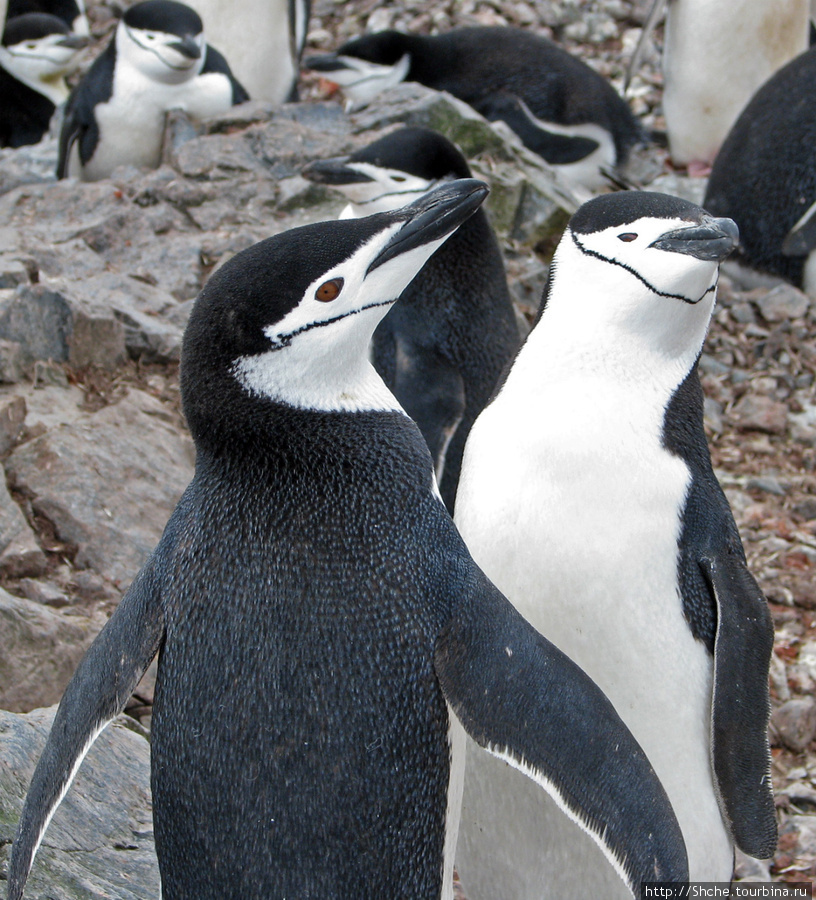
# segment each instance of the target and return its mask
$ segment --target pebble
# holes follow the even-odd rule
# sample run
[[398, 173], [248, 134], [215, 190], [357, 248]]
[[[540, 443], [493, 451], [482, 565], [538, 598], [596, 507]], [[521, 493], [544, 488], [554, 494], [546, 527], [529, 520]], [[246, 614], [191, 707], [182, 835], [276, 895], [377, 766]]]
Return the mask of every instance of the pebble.
[[792, 698], [784, 703], [772, 713], [771, 724], [779, 739], [787, 748], [796, 752], [804, 750], [810, 743], [816, 735], [816, 701], [813, 697]]

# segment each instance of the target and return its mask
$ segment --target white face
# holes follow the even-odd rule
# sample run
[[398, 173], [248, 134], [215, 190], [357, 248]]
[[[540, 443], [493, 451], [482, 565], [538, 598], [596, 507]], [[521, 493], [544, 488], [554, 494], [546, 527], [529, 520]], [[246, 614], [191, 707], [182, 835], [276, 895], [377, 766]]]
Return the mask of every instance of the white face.
[[375, 64], [352, 56], [339, 56], [338, 59], [349, 67], [326, 74], [328, 78], [342, 87], [344, 92], [354, 106], [364, 106], [381, 92], [402, 82], [405, 78], [410, 67], [410, 55], [406, 54], [393, 66]]
[[36, 83], [46, 83], [53, 82], [74, 71], [78, 64], [83, 49], [61, 45], [67, 36], [63, 34], [52, 34], [45, 37], [23, 41], [17, 44], [0, 48], [0, 62], [5, 69], [21, 81], [32, 86]]
[[307, 288], [298, 304], [280, 320], [263, 329], [273, 348], [262, 354], [236, 359], [233, 365], [233, 374], [249, 392], [302, 408], [328, 410], [401, 409], [367, 359], [368, 344], [378, 323], [445, 237], [403, 253], [367, 273], [370, 264], [401, 226], [396, 224], [377, 235], [348, 259], [324, 272]]
[[353, 183], [333, 186], [352, 202], [354, 215], [360, 217], [379, 212], [393, 211], [417, 199], [439, 184], [439, 181], [430, 181], [399, 170], [382, 168], [366, 162], [348, 162], [346, 167], [370, 177], [371, 181]]
[[190, 58], [172, 46], [181, 42], [178, 35], [144, 29], [131, 28], [121, 21], [117, 34], [117, 53], [120, 58], [127, 62], [147, 77], [156, 81], [172, 84], [180, 83], [196, 76], [204, 66], [206, 41], [203, 33], [198, 34], [194, 39], [199, 51], [198, 58]]

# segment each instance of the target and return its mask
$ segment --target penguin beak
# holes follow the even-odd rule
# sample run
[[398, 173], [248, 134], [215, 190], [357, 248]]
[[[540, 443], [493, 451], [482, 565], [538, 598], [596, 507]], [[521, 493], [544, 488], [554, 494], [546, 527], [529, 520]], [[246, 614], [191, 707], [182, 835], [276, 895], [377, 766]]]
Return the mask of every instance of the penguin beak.
[[435, 189], [401, 210], [406, 222], [371, 262], [366, 274], [399, 255], [429, 243], [442, 240], [454, 231], [476, 211], [489, 192], [487, 185], [475, 179], [460, 179]]
[[58, 42], [56, 46], [64, 47], [70, 49], [81, 49], [88, 46], [91, 42], [89, 37], [85, 36], [72, 34], [65, 37]]
[[737, 247], [739, 240], [739, 230], [735, 222], [728, 218], [714, 218], [706, 215], [700, 223], [667, 232], [654, 241], [650, 246], [662, 250], [690, 255], [700, 260], [713, 261], [722, 261]]
[[329, 159], [314, 161], [303, 168], [301, 174], [312, 182], [331, 185], [342, 185], [372, 182], [372, 178], [347, 166], [350, 157], [338, 157]]
[[184, 35], [181, 40], [167, 45], [171, 49], [175, 50], [187, 58], [194, 60], [200, 58], [201, 54], [201, 49], [195, 36], [191, 35]]

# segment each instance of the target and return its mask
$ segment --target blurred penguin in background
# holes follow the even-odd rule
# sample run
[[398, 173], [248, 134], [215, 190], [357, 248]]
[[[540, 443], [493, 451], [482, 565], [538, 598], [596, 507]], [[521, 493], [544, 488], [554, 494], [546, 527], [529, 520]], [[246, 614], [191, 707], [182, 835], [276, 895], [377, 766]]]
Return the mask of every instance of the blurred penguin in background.
[[89, 36], [90, 30], [84, 0], [9, 0], [7, 17], [10, 19], [14, 17], [31, 13], [41, 13], [55, 16], [63, 21], [71, 32], [78, 35]]

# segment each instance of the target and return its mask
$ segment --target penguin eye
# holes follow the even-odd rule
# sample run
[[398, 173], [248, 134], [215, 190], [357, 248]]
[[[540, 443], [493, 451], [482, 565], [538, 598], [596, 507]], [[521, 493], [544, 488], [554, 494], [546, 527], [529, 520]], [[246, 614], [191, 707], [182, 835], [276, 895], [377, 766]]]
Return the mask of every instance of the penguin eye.
[[393, 175], [391, 179], [395, 182], [405, 182], [407, 179], [403, 176]]
[[627, 233], [623, 233], [618, 236], [619, 240], [626, 242], [631, 242], [637, 239], [638, 235], [635, 233], [629, 232]]
[[25, 45], [27, 50], [36, 50], [37, 48], [37, 44], [33, 42], [30, 42]]
[[315, 299], [321, 302], [330, 302], [334, 300], [339, 296], [344, 284], [344, 278], [338, 278], [327, 281], [318, 287], [315, 294]]

